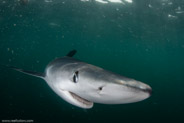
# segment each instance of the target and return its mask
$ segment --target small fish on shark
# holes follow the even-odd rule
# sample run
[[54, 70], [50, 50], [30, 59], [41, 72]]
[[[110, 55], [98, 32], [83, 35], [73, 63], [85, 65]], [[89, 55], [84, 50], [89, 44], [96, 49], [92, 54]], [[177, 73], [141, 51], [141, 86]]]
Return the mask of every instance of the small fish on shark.
[[72, 50], [65, 56], [61, 58], [58, 58], [49, 63], [46, 68], [44, 73], [35, 72], [21, 69], [13, 66], [6, 66], [17, 71], [30, 75], [44, 79], [52, 90], [63, 99], [69, 103], [76, 106], [81, 108], [88, 109], [93, 107], [94, 103], [109, 104], [123, 104], [136, 102], [141, 101], [151, 96], [152, 90], [150, 86], [139, 81], [119, 75], [109, 71], [105, 70], [102, 68], [89, 64], [73, 58], [77, 51], [76, 50]]

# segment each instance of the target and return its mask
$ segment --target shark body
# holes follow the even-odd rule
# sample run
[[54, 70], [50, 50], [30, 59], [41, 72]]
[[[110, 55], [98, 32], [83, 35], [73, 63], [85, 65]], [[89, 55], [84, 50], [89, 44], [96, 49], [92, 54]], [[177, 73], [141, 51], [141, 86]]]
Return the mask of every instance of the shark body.
[[150, 86], [139, 81], [122, 76], [103, 69], [99, 67], [86, 63], [71, 57], [75, 55], [76, 50], [69, 52], [65, 57], [59, 58], [54, 60], [48, 64], [45, 70], [45, 73], [41, 73], [29, 71], [21, 69], [14, 67], [10, 67], [13, 69], [23, 73], [38, 77], [44, 79], [54, 92], [66, 101], [78, 107], [87, 109], [92, 108], [94, 103], [109, 104], [120, 104], [131, 103], [141, 101], [147, 98], [151, 95], [152, 90]]

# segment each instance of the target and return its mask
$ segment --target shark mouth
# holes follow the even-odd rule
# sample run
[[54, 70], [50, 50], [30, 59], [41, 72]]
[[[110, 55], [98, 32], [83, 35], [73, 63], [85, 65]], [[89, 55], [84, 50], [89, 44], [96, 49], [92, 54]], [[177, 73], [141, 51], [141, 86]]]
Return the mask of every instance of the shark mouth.
[[92, 108], [93, 106], [93, 102], [91, 102], [79, 96], [72, 92], [69, 92], [70, 94], [73, 98], [75, 100], [79, 103], [79, 105], [83, 107], [84, 108]]

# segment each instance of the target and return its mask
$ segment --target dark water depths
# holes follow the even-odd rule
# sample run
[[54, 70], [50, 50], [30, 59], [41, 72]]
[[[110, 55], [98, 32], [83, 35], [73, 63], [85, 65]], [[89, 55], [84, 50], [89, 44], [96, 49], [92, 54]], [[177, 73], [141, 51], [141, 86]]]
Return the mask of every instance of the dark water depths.
[[37, 71], [44, 71], [45, 66], [54, 58], [64, 56], [69, 51], [76, 48], [78, 52], [75, 57], [81, 60], [104, 68], [128, 77], [142, 81], [150, 85], [153, 90], [153, 95], [148, 99], [138, 103], [117, 105], [109, 105], [95, 104], [93, 108], [89, 110], [84, 110], [71, 105], [63, 100], [52, 91], [43, 80], [29, 76], [8, 69], [0, 68], [0, 120], [24, 119], [25, 120], [31, 119], [35, 122], [51, 122], [55, 123], [64, 122], [115, 122], [120, 122], [124, 123], [131, 122], [139, 122], [143, 123], [154, 122], [184, 122], [183, 117], [184, 111], [184, 0], [118, 0], [122, 3], [114, 3], [107, 0], [100, 1], [90, 0], [32, 0], [0, 0], [0, 63], [14, 65], [21, 68]]

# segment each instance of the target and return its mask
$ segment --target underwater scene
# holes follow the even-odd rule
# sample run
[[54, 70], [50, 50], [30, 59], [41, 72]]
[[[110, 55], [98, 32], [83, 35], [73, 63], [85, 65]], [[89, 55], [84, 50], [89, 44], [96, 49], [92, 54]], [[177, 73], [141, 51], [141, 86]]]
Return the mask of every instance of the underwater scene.
[[67, 123], [71, 122], [80, 123], [167, 123], [180, 123], [184, 122], [184, 0], [0, 0], [0, 101], [0, 122], [24, 122], [47, 123]]

